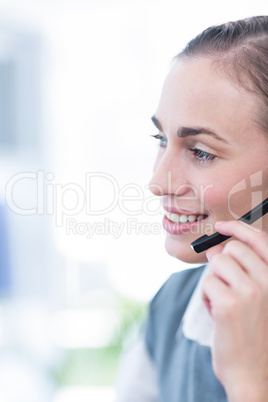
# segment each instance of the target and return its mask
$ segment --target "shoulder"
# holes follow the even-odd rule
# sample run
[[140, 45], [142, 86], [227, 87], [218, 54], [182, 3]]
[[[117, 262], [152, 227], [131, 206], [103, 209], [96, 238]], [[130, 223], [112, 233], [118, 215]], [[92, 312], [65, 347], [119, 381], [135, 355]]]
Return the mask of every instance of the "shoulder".
[[162, 286], [153, 298], [150, 304], [147, 320], [145, 337], [147, 348], [151, 356], [155, 355], [153, 350], [158, 349], [158, 345], [169, 341], [176, 332], [179, 326], [187, 306], [194, 290], [204, 270], [205, 266], [201, 266], [201, 267], [188, 269], [172, 274]]
[[199, 266], [201, 267], [187, 269], [173, 274], [169, 277], [155, 295], [151, 301], [150, 306], [150, 310], [155, 310], [160, 308], [167, 304], [173, 303], [174, 299], [176, 300], [180, 299], [181, 303], [184, 297], [191, 296], [191, 295], [204, 270], [205, 266]]

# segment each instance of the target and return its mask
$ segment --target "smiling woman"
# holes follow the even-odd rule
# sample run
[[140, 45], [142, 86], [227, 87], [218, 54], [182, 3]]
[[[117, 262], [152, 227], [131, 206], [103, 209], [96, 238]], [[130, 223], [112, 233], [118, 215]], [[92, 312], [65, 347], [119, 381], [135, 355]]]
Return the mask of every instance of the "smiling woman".
[[[241, 215], [251, 209], [251, 186], [234, 198], [228, 197], [235, 184], [266, 167], [268, 149], [267, 136], [256, 122], [259, 102], [257, 96], [234, 84], [215, 63], [214, 59], [201, 57], [195, 59], [179, 57], [166, 80], [156, 115], [153, 119], [160, 131], [157, 135], [160, 140], [160, 147], [150, 187], [155, 195], [160, 196], [164, 210], [175, 215], [175, 222], [166, 215], [164, 219], [164, 227], [167, 231], [166, 248], [169, 253], [186, 262], [193, 263], [206, 261], [206, 255], [198, 256], [189, 248], [189, 244], [200, 234], [211, 234], [217, 220], [229, 220], [233, 218], [231, 210]], [[192, 222], [176, 222], [181, 215], [190, 217], [195, 216], [200, 219]], [[264, 192], [268, 193], [268, 171], [264, 169], [263, 176]], [[171, 177], [168, 181], [168, 172]]]
[[[189, 43], [183, 52], [176, 57], [164, 84], [158, 107], [152, 120], [159, 132], [154, 136], [159, 142], [159, 148], [150, 185], [151, 192], [160, 197], [165, 213], [162, 224], [166, 232], [166, 248], [168, 253], [180, 260], [190, 263], [210, 263], [205, 266], [180, 272], [171, 276], [151, 301], [144, 339], [135, 351], [135, 362], [131, 364], [133, 371], [122, 381], [119, 393], [119, 401], [217, 402], [224, 401], [262, 402], [267, 400], [268, 386], [268, 312], [268, 216], [263, 216], [253, 227], [234, 220], [254, 207], [268, 196], [268, 126], [267, 122], [268, 86], [268, 15], [229, 23], [216, 27], [209, 28]], [[199, 255], [189, 245], [198, 237], [216, 231], [233, 238]]]

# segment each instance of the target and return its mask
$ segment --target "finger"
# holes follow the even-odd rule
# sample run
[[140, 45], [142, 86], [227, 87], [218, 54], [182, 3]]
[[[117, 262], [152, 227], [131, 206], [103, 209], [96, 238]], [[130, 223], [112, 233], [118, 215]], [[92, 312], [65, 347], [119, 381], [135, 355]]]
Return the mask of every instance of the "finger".
[[224, 247], [222, 244], [218, 244], [220, 245], [217, 245], [208, 249], [206, 253], [207, 258], [209, 262], [210, 262], [214, 255], [221, 253], [223, 251]]
[[[239, 264], [240, 267], [255, 281], [261, 285], [268, 282], [268, 267], [266, 263], [248, 246], [240, 241], [236, 240], [230, 240], [225, 246], [221, 254], [231, 257], [235, 263]], [[242, 274], [241, 279], [242, 281]]]
[[204, 294], [206, 293], [202, 293], [202, 299], [210, 315], [212, 315], [210, 299], [209, 301], [208, 297]]
[[230, 256], [223, 253], [215, 255], [211, 261], [211, 275], [214, 275], [221, 280], [221, 281], [232, 289], [234, 295], [238, 295], [243, 300], [249, 300], [251, 304], [253, 297], [256, 302], [255, 298], [262, 290], [267, 288], [268, 278], [268, 271], [266, 266], [265, 275], [260, 275], [256, 276], [255, 280], [249, 275], [242, 268], [239, 263]]
[[202, 279], [202, 298], [206, 305], [209, 306], [209, 310], [212, 316], [215, 317], [219, 310], [229, 299], [231, 293], [230, 290], [220, 279], [213, 275], [208, 275]]
[[222, 221], [220, 222], [216, 222], [215, 226], [218, 231], [223, 234], [227, 235], [234, 236], [241, 241], [249, 246], [264, 262], [268, 264], [268, 234], [262, 231], [260, 231], [249, 225], [243, 222], [239, 221]]
[[231, 287], [238, 293], [244, 286], [242, 285], [248, 284], [251, 280], [250, 278], [237, 261], [231, 256], [227, 254], [221, 253], [222, 254], [217, 254], [212, 258], [210, 263], [211, 267], [211, 274], [217, 276], [221, 280], [227, 285]]

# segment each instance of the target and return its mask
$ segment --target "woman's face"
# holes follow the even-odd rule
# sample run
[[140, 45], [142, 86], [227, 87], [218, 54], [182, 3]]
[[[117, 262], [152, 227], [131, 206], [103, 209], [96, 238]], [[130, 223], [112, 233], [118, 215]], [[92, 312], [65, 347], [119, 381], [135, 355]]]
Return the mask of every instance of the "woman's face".
[[[268, 197], [268, 137], [256, 122], [259, 101], [256, 95], [246, 91], [236, 84], [207, 59], [178, 60], [165, 81], [159, 105], [152, 120], [158, 129], [159, 149], [150, 186], [151, 191], [160, 198], [165, 213], [163, 224], [166, 231], [166, 248], [169, 253], [183, 261], [191, 263], [206, 262], [205, 252], [197, 254], [190, 248], [190, 243], [202, 235], [215, 233], [214, 225], [216, 221], [236, 219]], [[268, 231], [268, 220], [266, 216], [256, 224], [264, 230]]]

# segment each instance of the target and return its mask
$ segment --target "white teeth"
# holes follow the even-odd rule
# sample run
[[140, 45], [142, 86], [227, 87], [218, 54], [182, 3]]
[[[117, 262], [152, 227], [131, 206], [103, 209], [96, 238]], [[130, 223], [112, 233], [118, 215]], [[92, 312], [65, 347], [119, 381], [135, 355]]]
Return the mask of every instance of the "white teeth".
[[197, 221], [195, 220], [197, 219], [196, 215], [191, 215], [188, 217], [188, 221], [191, 222]]
[[186, 214], [181, 215], [165, 211], [165, 214], [169, 220], [175, 223], [184, 223], [188, 222], [193, 223], [191, 222], [199, 221], [205, 218], [205, 215], [198, 215], [200, 216], [192, 215], [187, 216]]
[[180, 216], [176, 214], [172, 213], [170, 213], [168, 217], [171, 221], [175, 223], [179, 223]]
[[182, 223], [186, 223], [188, 219], [189, 218], [185, 215], [181, 215], [179, 219], [179, 222]]

